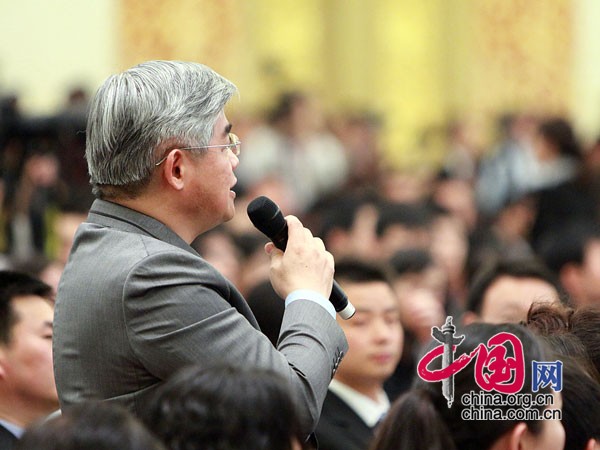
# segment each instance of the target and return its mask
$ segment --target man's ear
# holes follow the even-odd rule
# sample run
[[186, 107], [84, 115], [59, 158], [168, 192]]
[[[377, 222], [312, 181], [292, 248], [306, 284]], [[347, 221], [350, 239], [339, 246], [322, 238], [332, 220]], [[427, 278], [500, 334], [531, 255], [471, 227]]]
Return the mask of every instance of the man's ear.
[[4, 345], [2, 345], [4, 344], [0, 345], [0, 380], [3, 380], [6, 376], [6, 363], [7, 365], [6, 351]]
[[590, 439], [587, 443], [584, 450], [600, 450], [600, 442], [594, 439]]
[[567, 263], [560, 269], [559, 276], [559, 280], [571, 298], [577, 301], [581, 294], [581, 272], [580, 268], [577, 264], [573, 263]]
[[523, 444], [523, 440], [527, 434], [527, 427], [525, 423], [521, 422], [507, 432], [506, 432], [495, 441], [490, 448], [493, 450], [525, 450], [530, 448]]
[[181, 151], [177, 149], [173, 149], [167, 156], [163, 164], [163, 168], [162, 177], [174, 190], [182, 190], [184, 186], [184, 175], [186, 172], [185, 160]]
[[528, 430], [526, 423], [520, 422], [510, 431], [509, 450], [530, 450], [535, 448], [535, 444], [533, 435]]

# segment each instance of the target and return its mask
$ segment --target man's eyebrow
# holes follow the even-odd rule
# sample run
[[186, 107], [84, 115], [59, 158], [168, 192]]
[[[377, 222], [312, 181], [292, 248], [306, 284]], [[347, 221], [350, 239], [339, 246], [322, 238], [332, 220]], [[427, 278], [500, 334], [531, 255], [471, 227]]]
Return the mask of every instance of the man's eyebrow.
[[233, 125], [231, 123], [227, 123], [229, 124], [225, 127], [224, 132], [224, 134], [227, 135], [231, 132]]

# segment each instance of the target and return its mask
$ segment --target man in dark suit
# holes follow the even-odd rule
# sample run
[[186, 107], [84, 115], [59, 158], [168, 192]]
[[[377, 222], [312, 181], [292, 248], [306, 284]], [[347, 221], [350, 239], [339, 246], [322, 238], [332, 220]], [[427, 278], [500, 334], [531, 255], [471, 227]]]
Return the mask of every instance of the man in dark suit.
[[295, 217], [287, 216], [289, 239], [285, 254], [270, 243], [264, 248], [271, 258], [271, 283], [286, 304], [278, 348], [274, 347], [260, 331], [251, 310], [237, 288], [191, 247], [193, 239], [235, 216], [235, 175], [241, 146], [223, 109], [236, 90], [232, 83], [202, 64], [177, 61], [149, 61], [108, 78], [98, 91], [90, 107], [86, 145], [86, 157], [95, 199], [87, 220], [79, 228], [58, 289], [54, 325], [54, 353], [56, 381], [62, 409], [89, 399], [102, 399], [124, 405], [138, 415], [144, 411], [156, 390], [177, 370], [192, 363], [208, 367], [228, 364], [270, 369], [286, 378], [299, 409], [303, 429], [308, 435], [316, 425], [328, 385], [348, 345], [335, 319], [335, 311], [328, 300], [332, 287], [334, 261], [321, 240], [313, 236]]
[[384, 382], [393, 372], [401, 356], [403, 337], [403, 330], [400, 322], [399, 303], [386, 274], [381, 268], [362, 262], [345, 261], [336, 265], [336, 278], [356, 308], [355, 316], [351, 320], [339, 322], [348, 338], [350, 349], [330, 385], [316, 433], [320, 450], [365, 450], [369, 447], [376, 425], [389, 408], [390, 403], [383, 387]]
[[0, 450], [11, 449], [26, 427], [58, 409], [58, 400], [54, 380], [52, 365], [52, 338], [53, 296], [52, 288], [39, 280], [22, 273], [10, 271], [0, 271]]

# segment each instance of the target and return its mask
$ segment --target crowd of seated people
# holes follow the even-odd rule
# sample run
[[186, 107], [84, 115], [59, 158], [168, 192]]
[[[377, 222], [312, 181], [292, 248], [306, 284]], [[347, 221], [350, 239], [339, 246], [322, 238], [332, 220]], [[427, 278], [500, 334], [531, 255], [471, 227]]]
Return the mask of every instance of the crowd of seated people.
[[[269, 261], [262, 248], [268, 240], [251, 225], [244, 208], [255, 196], [266, 195], [275, 199], [285, 213], [297, 214], [335, 257], [340, 284], [349, 292], [359, 311], [354, 319], [340, 322], [348, 335], [357, 337], [332, 384], [319, 426], [309, 441], [295, 432], [293, 406], [286, 406], [281, 382], [268, 374], [224, 372], [219, 375], [223, 384], [237, 377], [264, 381], [264, 408], [288, 408], [289, 427], [278, 438], [282, 444], [254, 448], [313, 448], [318, 440], [321, 448], [370, 449], [403, 448], [508, 448], [521, 442], [541, 447], [548, 434], [559, 449], [560, 427], [549, 422], [513, 423], [476, 429], [476, 422], [461, 421], [442, 403], [440, 385], [424, 385], [417, 374], [417, 363], [432, 343], [432, 327], [441, 327], [451, 315], [459, 333], [481, 340], [493, 331], [509, 330], [530, 344], [531, 357], [567, 358], [565, 354], [546, 353], [549, 336], [522, 330], [528, 320], [532, 305], [562, 305], [570, 311], [565, 329], [581, 343], [583, 362], [565, 362], [562, 402], [567, 448], [591, 448], [599, 438], [597, 417], [571, 413], [598, 398], [600, 342], [597, 336], [600, 302], [600, 185], [599, 142], [584, 150], [567, 119], [526, 115], [502, 116], [502, 135], [484, 151], [468, 151], [469, 158], [450, 158], [426, 170], [404, 170], [388, 166], [380, 145], [381, 119], [370, 112], [353, 112], [327, 122], [316, 100], [303, 91], [283, 94], [267, 118], [239, 132], [242, 142], [235, 219], [198, 238], [192, 246], [240, 288], [269, 339], [276, 345], [283, 305], [269, 284]], [[70, 106], [50, 119], [33, 119], [20, 113], [16, 99], [5, 99], [0, 117], [0, 267], [29, 278], [50, 291], [18, 294], [46, 298], [56, 291], [77, 225], [84, 221], [92, 200], [84, 158], [85, 102], [81, 93], [72, 97]], [[114, 435], [147, 443], [145, 448], [183, 448], [184, 431], [194, 434], [205, 443], [194, 448], [247, 448], [242, 446], [210, 447], [208, 441], [223, 432], [225, 419], [206, 415], [197, 420], [217, 421], [219, 431], [182, 429], [181, 436], [161, 436], [157, 415], [148, 427], [155, 435], [141, 436], [144, 425], [135, 418], [117, 419], [122, 412], [95, 406], [93, 410], [74, 410], [62, 419], [55, 418], [34, 427], [21, 448], [35, 448], [35, 440], [78, 439], [79, 420], [111, 428], [119, 421], [122, 426]], [[6, 357], [11, 347], [12, 328], [29, 318], [10, 297], [6, 311], [18, 311], [18, 319], [8, 321], [0, 341], [0, 384], [11, 375]], [[17, 437], [37, 420], [59, 408], [55, 400], [49, 399], [40, 412], [16, 423]], [[456, 393], [472, 389], [473, 372], [456, 379]], [[247, 414], [257, 414], [259, 399], [247, 399]], [[268, 411], [243, 425], [258, 427]], [[372, 341], [373, 347], [396, 347], [392, 350], [359, 350]], [[11, 417], [0, 417], [0, 424], [11, 429]], [[189, 373], [175, 382], [193, 384]], [[0, 277], [0, 292], [11, 283]], [[258, 434], [243, 438], [270, 440]], [[369, 373], [369, 366], [379, 366], [378, 373]], [[55, 448], [80, 448], [62, 443]], [[336, 412], [347, 409], [344, 421]], [[192, 414], [181, 405], [181, 414]]]

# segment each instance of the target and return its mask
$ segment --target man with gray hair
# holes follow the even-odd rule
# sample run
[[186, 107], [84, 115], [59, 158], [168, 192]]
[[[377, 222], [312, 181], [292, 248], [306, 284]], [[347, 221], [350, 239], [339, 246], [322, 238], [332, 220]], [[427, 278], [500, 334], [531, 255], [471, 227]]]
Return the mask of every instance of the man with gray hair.
[[320, 239], [316, 238], [294, 217], [288, 215], [289, 239], [285, 254], [269, 243], [264, 247], [271, 260], [271, 281], [275, 290], [287, 302], [277, 349], [261, 332], [244, 298], [232, 284], [193, 250], [190, 243], [199, 235], [233, 217], [236, 179], [234, 172], [239, 163], [240, 144], [223, 110], [236, 89], [233, 84], [206, 66], [195, 63], [168, 61], [149, 61], [106, 79], [91, 104], [88, 122], [86, 156], [95, 199], [86, 222], [79, 227], [58, 289], [54, 326], [54, 358], [56, 382], [62, 409], [89, 399], [104, 399], [124, 405], [139, 415], [157, 388], [178, 369], [191, 363], [206, 366], [234, 364], [274, 370], [287, 379], [307, 434], [315, 428], [329, 383], [348, 345], [335, 319], [335, 311], [329, 301], [335, 263]]

